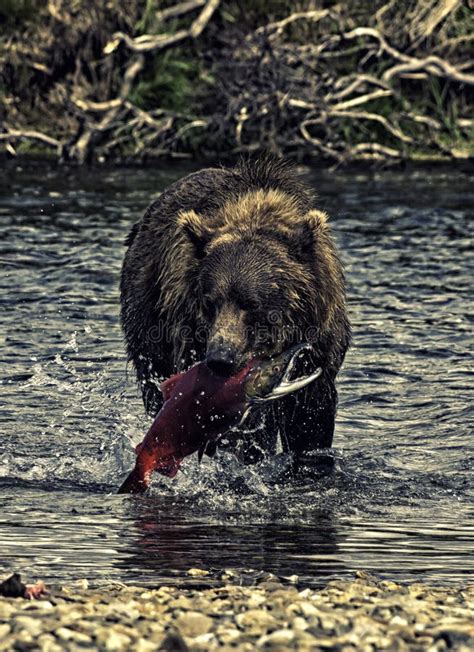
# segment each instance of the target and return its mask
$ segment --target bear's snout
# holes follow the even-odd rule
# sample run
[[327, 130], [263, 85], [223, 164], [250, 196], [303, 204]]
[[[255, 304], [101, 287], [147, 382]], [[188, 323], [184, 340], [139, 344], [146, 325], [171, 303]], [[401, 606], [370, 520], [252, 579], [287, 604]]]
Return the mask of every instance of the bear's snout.
[[236, 372], [243, 363], [248, 346], [248, 336], [245, 323], [245, 312], [230, 302], [225, 302], [219, 309], [209, 334], [206, 352], [206, 363], [211, 370], [220, 375], [229, 376]]
[[236, 370], [237, 356], [237, 348], [231, 343], [227, 342], [226, 343], [222, 337], [218, 337], [209, 343], [206, 356], [206, 364], [211, 370], [219, 375], [227, 376], [232, 374]]

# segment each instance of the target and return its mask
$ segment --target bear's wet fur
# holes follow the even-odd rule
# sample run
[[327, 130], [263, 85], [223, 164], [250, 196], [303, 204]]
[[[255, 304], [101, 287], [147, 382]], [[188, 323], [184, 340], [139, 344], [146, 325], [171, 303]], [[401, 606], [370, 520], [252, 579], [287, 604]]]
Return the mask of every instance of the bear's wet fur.
[[243, 459], [254, 459], [256, 450], [274, 450], [278, 432], [284, 449], [304, 458], [332, 444], [337, 401], [335, 380], [350, 342], [350, 327], [347, 315], [343, 269], [328, 226], [326, 214], [316, 208], [313, 193], [299, 180], [290, 164], [264, 156], [260, 159], [243, 161], [234, 168], [209, 168], [191, 174], [174, 183], [153, 202], [128, 236], [121, 280], [122, 320], [129, 358], [134, 364], [141, 387], [146, 410], [154, 416], [163, 404], [157, 381], [208, 357], [208, 364], [223, 363], [230, 374], [254, 354], [271, 355], [298, 341], [312, 341], [315, 353], [312, 362], [321, 366], [324, 372], [313, 385], [274, 403], [267, 411], [265, 428], [259, 428], [251, 435], [242, 433], [235, 438], [245, 440]]

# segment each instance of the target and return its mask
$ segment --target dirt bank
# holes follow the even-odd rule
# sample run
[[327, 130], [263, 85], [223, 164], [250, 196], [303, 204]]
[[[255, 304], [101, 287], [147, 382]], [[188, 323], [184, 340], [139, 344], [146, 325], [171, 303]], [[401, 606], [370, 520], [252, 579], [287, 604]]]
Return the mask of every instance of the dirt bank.
[[0, 0], [0, 21], [4, 26], [0, 39], [0, 149], [11, 154], [48, 151], [60, 159], [77, 162], [131, 160], [161, 157], [223, 157], [262, 148], [297, 158], [312, 157], [342, 164], [353, 161], [450, 160], [472, 158], [474, 126], [470, 110], [474, 80], [472, 53], [472, 14], [467, 3], [454, 0], [362, 1], [349, 3], [280, 0], [270, 3], [261, 1], [193, 0], [182, 2], [150, 0], [111, 1], [77, 0]]

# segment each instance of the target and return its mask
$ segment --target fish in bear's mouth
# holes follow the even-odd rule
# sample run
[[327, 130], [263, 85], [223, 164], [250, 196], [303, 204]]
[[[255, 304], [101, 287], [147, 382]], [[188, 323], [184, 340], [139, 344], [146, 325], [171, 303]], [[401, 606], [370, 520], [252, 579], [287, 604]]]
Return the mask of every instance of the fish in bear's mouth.
[[213, 442], [230, 428], [242, 424], [251, 411], [305, 387], [316, 380], [323, 373], [320, 367], [310, 373], [292, 379], [297, 360], [302, 353], [312, 349], [311, 344], [299, 344], [270, 359], [253, 358], [239, 372], [227, 377], [213, 373], [205, 363], [201, 362], [163, 382], [160, 387], [163, 394], [164, 404], [147, 433], [144, 440], [136, 449], [137, 457], [135, 467], [120, 488], [118, 493], [142, 493], [148, 487], [153, 470], [172, 477], [176, 474], [183, 459], [206, 446], [208, 442]]

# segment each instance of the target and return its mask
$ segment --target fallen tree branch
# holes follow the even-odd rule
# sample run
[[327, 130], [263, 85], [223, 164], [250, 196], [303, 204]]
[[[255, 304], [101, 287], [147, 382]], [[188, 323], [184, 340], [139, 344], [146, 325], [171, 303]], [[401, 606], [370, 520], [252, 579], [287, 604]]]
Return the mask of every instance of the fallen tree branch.
[[189, 0], [167, 8], [156, 11], [155, 16], [156, 19], [161, 22], [174, 18], [178, 18], [199, 8], [206, 4], [206, 0]]
[[180, 43], [190, 36], [189, 30], [178, 30], [175, 34], [149, 35], [145, 35], [134, 38], [123, 32], [117, 32], [113, 35], [113, 39], [104, 47], [104, 54], [108, 55], [114, 52], [122, 41], [131, 51], [138, 53], [145, 53], [153, 51], [164, 50]]
[[284, 103], [288, 104], [288, 106], [295, 108], [312, 110], [317, 106], [315, 102], [310, 102], [296, 98], [284, 98]]
[[419, 34], [418, 39], [414, 41], [413, 46], [418, 45], [421, 40], [429, 37], [440, 24], [440, 23], [444, 21], [449, 14], [456, 10], [460, 3], [460, 0], [442, 0], [434, 3], [434, 6], [427, 8], [427, 13], [426, 18], [422, 19], [416, 26], [416, 30]]
[[421, 59], [411, 56], [402, 53], [390, 45], [382, 34], [377, 29], [366, 27], [358, 27], [340, 36], [332, 37], [332, 40], [337, 39], [347, 39], [349, 40], [363, 36], [369, 36], [375, 38], [379, 43], [381, 49], [395, 59], [406, 65], [394, 66], [382, 74], [382, 80], [387, 82], [393, 77], [403, 72], [421, 70], [425, 70], [438, 76], [444, 76], [455, 81], [470, 84], [474, 84], [474, 75], [468, 75], [463, 73], [446, 61], [434, 55]]
[[26, 139], [39, 141], [51, 147], [56, 148], [59, 153], [62, 148], [62, 143], [57, 139], [37, 131], [31, 130], [27, 130], [11, 129], [4, 125], [6, 129], [6, 133], [0, 133], [0, 141], [5, 141], [9, 142], [13, 140]]
[[321, 124], [319, 120], [305, 120], [300, 124], [299, 129], [301, 134], [306, 141], [315, 147], [321, 152], [330, 158], [339, 162], [343, 162], [343, 157], [340, 152], [335, 149], [331, 146], [325, 143], [320, 139], [313, 136], [309, 133], [308, 128], [309, 127], [315, 124], [319, 126]]
[[98, 132], [103, 132], [109, 128], [117, 116], [125, 101], [130, 92], [134, 79], [141, 70], [144, 64], [144, 58], [140, 54], [131, 59], [127, 66], [119, 93], [118, 98], [109, 102], [110, 107], [99, 123], [88, 121], [83, 132], [66, 153], [67, 158], [76, 159], [79, 163], [83, 163], [89, 158], [92, 139], [96, 136]]
[[474, 33], [467, 34], [461, 35], [460, 36], [445, 40], [438, 44], [434, 44], [433, 51], [436, 52], [448, 50], [453, 50], [459, 45], [464, 43], [468, 43], [474, 40]]
[[333, 117], [342, 117], [351, 119], [372, 121], [380, 124], [391, 134], [403, 142], [408, 143], [414, 143], [413, 139], [405, 134], [398, 128], [392, 124], [384, 117], [375, 113], [338, 110], [332, 109], [328, 111], [328, 116]]
[[408, 62], [396, 65], [385, 71], [382, 76], [383, 81], [389, 82], [393, 77], [401, 75], [408, 72], [423, 71], [436, 76], [441, 76], [460, 83], [474, 85], [474, 74], [466, 74], [439, 57], [435, 56], [430, 56], [423, 59], [417, 59], [413, 58]]
[[80, 109], [87, 112], [102, 112], [110, 110], [121, 106], [123, 100], [120, 98], [115, 98], [111, 100], [100, 102], [95, 102], [90, 100], [86, 100], [78, 98], [72, 98], [72, 102]]
[[183, 136], [187, 132], [193, 129], [198, 128], [203, 128], [208, 127], [209, 121], [205, 120], [195, 120], [191, 122], [178, 129], [176, 133], [176, 137], [177, 139]]
[[367, 143], [361, 143], [348, 148], [345, 153], [344, 159], [365, 160], [371, 159], [374, 160], [383, 160], [386, 158], [401, 158], [402, 154], [398, 150], [381, 145], [375, 142], [369, 142]]
[[267, 33], [270, 40], [276, 38], [281, 35], [286, 27], [294, 22], [302, 19], [314, 22], [318, 22], [331, 14], [329, 10], [311, 10], [313, 11], [300, 12], [296, 12], [288, 16], [284, 19], [262, 26], [255, 30], [255, 34]]
[[349, 95], [359, 88], [363, 84], [368, 84], [381, 87], [387, 90], [391, 90], [386, 82], [383, 81], [372, 75], [364, 74], [359, 74], [355, 75], [351, 75], [339, 78], [334, 85], [336, 89], [340, 88], [348, 81], [354, 80], [340, 91], [330, 94], [330, 99], [335, 99], [340, 100]]
[[117, 32], [113, 35], [113, 39], [104, 47], [104, 54], [110, 54], [115, 51], [122, 41], [131, 51], [138, 53], [143, 53], [155, 51], [160, 51], [176, 45], [190, 38], [197, 38], [204, 30], [211, 18], [213, 14], [220, 4], [220, 0], [208, 0], [198, 17], [195, 19], [188, 30], [184, 29], [180, 30], [173, 34], [145, 35], [134, 38], [123, 32]]
[[352, 107], [361, 105], [376, 99], [393, 95], [393, 90], [379, 90], [346, 101], [332, 106], [331, 109], [335, 111], [348, 109]]
[[341, 40], [351, 40], [365, 36], [374, 37], [379, 43], [380, 48], [392, 57], [402, 62], [411, 62], [412, 57], [405, 55], [394, 48], [388, 43], [386, 39], [379, 31], [374, 28], [368, 27], [359, 27], [344, 33], [342, 35], [338, 35], [331, 37], [330, 41], [337, 42]]
[[189, 31], [192, 38], [196, 38], [199, 37], [209, 22], [213, 14], [219, 6], [221, 0], [208, 0], [201, 13], [192, 24]]
[[414, 113], [415, 112], [406, 112], [406, 117], [412, 120], [421, 124], [425, 124], [431, 128], [439, 130], [442, 126], [440, 122], [430, 117]]

